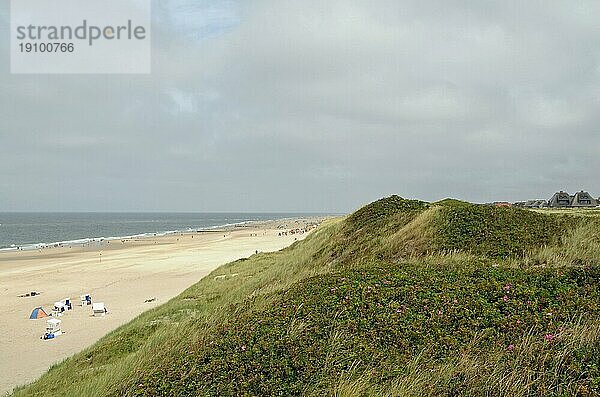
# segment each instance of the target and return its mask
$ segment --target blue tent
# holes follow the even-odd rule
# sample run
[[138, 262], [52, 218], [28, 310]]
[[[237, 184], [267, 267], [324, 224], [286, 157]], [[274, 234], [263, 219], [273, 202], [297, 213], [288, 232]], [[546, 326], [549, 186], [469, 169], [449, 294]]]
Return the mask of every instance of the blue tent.
[[34, 309], [33, 310], [29, 318], [30, 319], [38, 319], [46, 317], [48, 317], [48, 314], [44, 311], [42, 307], [38, 307]]

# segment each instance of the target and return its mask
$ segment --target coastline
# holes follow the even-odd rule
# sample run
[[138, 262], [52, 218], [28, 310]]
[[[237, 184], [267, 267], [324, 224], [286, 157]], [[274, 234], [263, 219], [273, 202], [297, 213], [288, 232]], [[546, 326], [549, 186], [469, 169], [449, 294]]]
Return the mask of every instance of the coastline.
[[195, 233], [229, 231], [244, 227], [255, 227], [266, 226], [275, 222], [279, 224], [300, 219], [323, 219], [335, 215], [319, 215], [307, 214], [304, 216], [298, 216], [260, 220], [248, 220], [217, 225], [182, 229], [141, 232], [136, 234], [106, 237], [102, 236], [79, 236], [69, 240], [50, 242], [42, 242], [15, 244], [14, 243], [9, 246], [0, 246], [0, 254], [8, 252], [31, 251], [50, 248], [61, 248], [86, 247], [94, 245], [100, 247], [114, 241], [163, 237], [179, 234], [186, 234]]
[[[327, 217], [307, 217], [303, 218], [253, 222], [210, 231], [180, 232], [162, 236], [147, 236], [128, 239], [106, 241], [101, 245], [50, 247], [38, 250], [0, 252], [0, 309], [3, 313], [0, 331], [4, 343], [0, 344], [0, 372], [4, 374], [0, 383], [0, 394], [8, 392], [14, 387], [33, 381], [52, 365], [90, 346], [107, 333], [147, 310], [157, 306], [177, 295], [221, 265], [260, 252], [277, 251], [307, 236], [309, 229]], [[39, 338], [44, 332], [46, 319], [28, 320], [32, 308], [42, 306], [49, 314], [54, 303], [70, 296], [74, 303], [74, 308], [61, 317], [64, 334], [55, 340], [44, 341]], [[100, 318], [90, 316], [91, 308], [79, 306], [79, 296], [89, 292], [95, 301], [104, 302], [110, 313]], [[19, 297], [32, 291], [41, 292], [37, 296]]]

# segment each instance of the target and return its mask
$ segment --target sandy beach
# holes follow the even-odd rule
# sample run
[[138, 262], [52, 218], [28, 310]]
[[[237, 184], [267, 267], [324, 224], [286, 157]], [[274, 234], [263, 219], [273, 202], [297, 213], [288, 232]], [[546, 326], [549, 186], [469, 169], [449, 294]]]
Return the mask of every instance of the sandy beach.
[[[106, 242], [102, 247], [63, 247], [32, 251], [8, 252], [0, 253], [0, 309], [2, 313], [0, 355], [0, 395], [9, 392], [13, 387], [33, 381], [51, 366], [91, 345], [107, 333], [143, 312], [167, 301], [221, 265], [237, 259], [250, 256], [256, 252], [269, 252], [279, 250], [304, 237], [308, 234], [281, 233], [289, 230], [305, 228], [309, 224], [321, 220], [314, 218], [257, 223], [244, 227], [233, 227], [223, 231], [177, 234], [161, 237]], [[54, 303], [68, 297], [73, 300], [73, 310], [67, 312], [60, 318], [64, 335], [48, 342], [40, 339], [44, 332], [47, 319], [28, 320], [32, 309], [41, 305], [49, 315]], [[89, 292], [95, 301], [105, 303], [109, 313], [103, 317], [91, 317], [91, 306], [80, 306], [79, 295]], [[42, 294], [32, 297], [18, 297], [35, 290]]]

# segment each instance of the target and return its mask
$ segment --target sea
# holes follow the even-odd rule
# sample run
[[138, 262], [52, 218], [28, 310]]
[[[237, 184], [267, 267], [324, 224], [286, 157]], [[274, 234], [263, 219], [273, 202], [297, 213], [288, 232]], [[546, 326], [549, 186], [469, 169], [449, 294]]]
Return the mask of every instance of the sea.
[[0, 212], [0, 251], [27, 250], [59, 245], [73, 245], [108, 240], [159, 235], [163, 235], [201, 230], [207, 230], [259, 221], [275, 220], [320, 215], [326, 214], [292, 213], [4, 213]]

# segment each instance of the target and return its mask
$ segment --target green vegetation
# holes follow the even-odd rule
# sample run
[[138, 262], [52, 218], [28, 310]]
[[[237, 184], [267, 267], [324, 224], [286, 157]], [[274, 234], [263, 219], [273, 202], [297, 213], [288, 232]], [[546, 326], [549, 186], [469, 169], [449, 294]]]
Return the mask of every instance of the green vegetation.
[[544, 208], [542, 209], [533, 209], [532, 211], [549, 214], [557, 214], [588, 217], [596, 217], [600, 216], [600, 208]]
[[486, 207], [450, 200], [430, 204], [394, 196], [373, 203], [345, 218], [328, 221], [306, 238], [277, 253], [257, 255], [223, 266], [170, 302], [146, 313], [101, 339], [96, 345], [54, 367], [38, 381], [15, 392], [16, 396], [62, 396], [101, 395], [111, 396], [200, 395], [424, 396], [488, 395], [499, 396], [538, 396], [600, 395], [600, 217], [565, 213], [542, 213], [517, 209]]
[[573, 220], [563, 217], [547, 216], [528, 211], [517, 210], [510, 208], [498, 208], [490, 206], [473, 205], [468, 203], [447, 201], [442, 204], [443, 208], [437, 224], [440, 232], [440, 236], [437, 240], [439, 248], [461, 251], [467, 250], [476, 254], [488, 257], [506, 258], [510, 256], [522, 256], [527, 252], [541, 246], [556, 245], [564, 231], [573, 226]]

